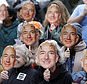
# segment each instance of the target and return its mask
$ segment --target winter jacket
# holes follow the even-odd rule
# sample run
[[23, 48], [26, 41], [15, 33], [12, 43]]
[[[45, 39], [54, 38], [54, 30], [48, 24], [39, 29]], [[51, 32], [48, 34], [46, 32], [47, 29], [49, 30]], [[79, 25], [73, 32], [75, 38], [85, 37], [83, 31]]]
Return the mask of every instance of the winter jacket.
[[78, 71], [80, 72], [76, 72], [72, 73], [72, 76], [75, 83], [82, 84], [87, 84], [86, 81], [87, 83], [87, 73], [84, 71]]
[[17, 31], [18, 21], [14, 21], [11, 26], [7, 27], [3, 25], [1, 26], [0, 31], [0, 57], [1, 57], [3, 50], [7, 45], [12, 45], [16, 42], [13, 40], [17, 38]]
[[48, 24], [48, 26], [44, 28], [43, 32], [44, 32], [41, 39], [42, 39], [42, 41], [50, 39], [57, 41], [59, 45], [63, 45], [61, 44], [59, 39], [61, 30], [63, 26], [64, 25], [60, 25], [60, 26], [55, 28], [55, 29], [50, 32], [49, 28], [50, 30], [50, 26]]
[[44, 80], [43, 76], [44, 70], [44, 69], [40, 67], [39, 69], [41, 76], [40, 75], [40, 80], [43, 80], [38, 84], [72, 84], [72, 80], [71, 76], [64, 68], [61, 64], [58, 64], [55, 71], [51, 73], [51, 76], [49, 81]]
[[23, 67], [15, 69], [15, 68], [11, 70], [10, 70], [8, 74], [9, 74], [9, 79], [3, 81], [2, 84], [40, 84], [38, 83], [39, 81], [39, 74], [35, 69], [31, 69], [30, 66], [26, 67], [23, 66]]
[[[84, 55], [83, 56], [83, 51], [86, 47], [86, 45], [84, 41], [81, 41], [76, 45], [75, 46], [73, 49], [70, 49], [70, 58], [66, 58], [64, 57], [64, 53], [66, 48], [63, 46], [61, 49], [61, 54], [60, 52], [61, 56], [61, 60], [63, 60], [61, 62], [66, 64], [66, 69], [68, 66], [68, 72], [70, 70], [69, 65], [72, 66], [72, 72], [76, 72], [82, 70], [81, 63], [81, 59], [82, 59]], [[67, 61], [68, 59], [72, 59], [72, 63], [70, 64], [69, 62], [67, 65]]]

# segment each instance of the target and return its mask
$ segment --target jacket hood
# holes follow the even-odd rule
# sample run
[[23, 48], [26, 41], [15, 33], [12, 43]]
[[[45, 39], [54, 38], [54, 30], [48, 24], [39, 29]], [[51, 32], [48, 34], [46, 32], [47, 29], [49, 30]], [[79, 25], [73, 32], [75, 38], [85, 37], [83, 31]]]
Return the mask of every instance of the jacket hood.
[[4, 29], [9, 30], [7, 29], [12, 29], [17, 28], [17, 27], [19, 23], [18, 19], [17, 21], [16, 19], [11, 25], [7, 27], [4, 25], [3, 26]]
[[86, 47], [86, 43], [84, 41], [80, 41], [75, 47], [76, 48], [74, 48], [76, 52], [84, 50]]
[[[84, 50], [86, 47], [86, 43], [84, 41], [80, 41], [76, 46], [75, 44], [74, 50], [77, 52]], [[60, 60], [58, 60], [62, 63], [65, 63], [66, 59], [64, 55], [64, 54], [66, 47], [64, 46], [62, 46], [59, 52], [60, 56]]]

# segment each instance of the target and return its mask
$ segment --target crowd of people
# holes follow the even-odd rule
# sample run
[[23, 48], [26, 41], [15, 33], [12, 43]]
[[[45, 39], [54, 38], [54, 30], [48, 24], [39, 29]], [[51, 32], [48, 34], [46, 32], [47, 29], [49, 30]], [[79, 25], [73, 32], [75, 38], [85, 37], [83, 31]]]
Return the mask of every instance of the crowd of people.
[[64, 4], [63, 0], [47, 0], [43, 3], [38, 0], [15, 0], [10, 5], [7, 1], [1, 0], [0, 7], [0, 84], [86, 84], [87, 82], [87, 34], [86, 30], [87, 8], [87, 0], [82, 0], [84, 4], [77, 5], [77, 6], [72, 13], [67, 8], [66, 4]]

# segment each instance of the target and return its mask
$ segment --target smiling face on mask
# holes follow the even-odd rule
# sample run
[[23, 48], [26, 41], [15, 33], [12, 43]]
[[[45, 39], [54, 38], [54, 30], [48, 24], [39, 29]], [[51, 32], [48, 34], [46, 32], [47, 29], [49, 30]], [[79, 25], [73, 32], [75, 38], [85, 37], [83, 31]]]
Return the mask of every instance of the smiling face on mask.
[[33, 45], [36, 41], [36, 34], [35, 27], [33, 25], [29, 24], [28, 24], [24, 26], [22, 30], [22, 32], [20, 36], [20, 38], [23, 42], [24, 43], [29, 46]]
[[69, 48], [70, 48], [75, 45], [78, 41], [79, 39], [79, 35], [78, 37], [76, 29], [71, 26], [72, 25], [68, 25], [66, 26], [62, 29], [60, 39], [64, 46], [68, 47]]
[[54, 46], [49, 43], [44, 43], [46, 44], [43, 44], [40, 46], [40, 50], [38, 55], [38, 59], [40, 66], [42, 66], [44, 68], [49, 68], [50, 69], [54, 67], [55, 65], [56, 67], [56, 62], [57, 62], [59, 57], [58, 56]]
[[51, 24], [58, 24], [61, 20], [61, 13], [58, 5], [54, 4], [52, 4], [48, 7], [46, 15], [47, 21]]
[[16, 53], [13, 47], [8, 46], [4, 49], [3, 54], [1, 59], [1, 63], [4, 69], [4, 70], [8, 70], [12, 68], [14, 65], [16, 58]]
[[20, 9], [20, 14], [23, 20], [24, 19], [26, 21], [30, 21], [34, 19], [35, 15], [35, 7], [33, 3], [31, 2], [29, 3], [24, 4], [21, 10]]

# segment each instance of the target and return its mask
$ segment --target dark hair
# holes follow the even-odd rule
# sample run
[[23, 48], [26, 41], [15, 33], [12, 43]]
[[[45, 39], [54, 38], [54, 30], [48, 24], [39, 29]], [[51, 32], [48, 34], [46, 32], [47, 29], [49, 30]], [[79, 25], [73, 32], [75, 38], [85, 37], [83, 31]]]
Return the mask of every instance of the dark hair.
[[17, 13], [15, 9], [11, 8], [8, 7], [9, 18], [10, 17], [12, 17], [11, 21], [14, 22], [15, 21], [17, 17]]

